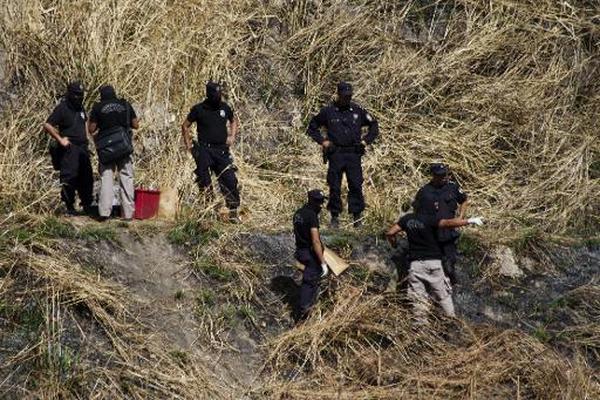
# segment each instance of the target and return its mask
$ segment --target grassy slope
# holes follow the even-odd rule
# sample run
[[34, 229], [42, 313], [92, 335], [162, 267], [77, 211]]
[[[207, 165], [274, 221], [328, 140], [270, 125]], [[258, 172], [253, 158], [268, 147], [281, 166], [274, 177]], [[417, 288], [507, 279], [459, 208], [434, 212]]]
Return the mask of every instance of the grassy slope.
[[[543, 232], [583, 234], [597, 229], [599, 179], [597, 125], [599, 71], [597, 13], [592, 2], [575, 2], [573, 8], [552, 1], [442, 2], [415, 1], [396, 6], [363, 1], [325, 3], [318, 1], [279, 2], [227, 1], [150, 1], [143, 4], [132, 0], [94, 6], [88, 1], [67, 2], [30, 0], [8, 3], [0, 16], [3, 23], [0, 40], [6, 56], [5, 79], [18, 94], [1, 120], [3, 210], [46, 210], [55, 206], [56, 193], [44, 148], [47, 140], [38, 128], [67, 79], [81, 78], [92, 91], [105, 82], [113, 83], [120, 93], [133, 100], [145, 123], [137, 140], [136, 162], [138, 183], [176, 186], [187, 201], [194, 198], [191, 158], [182, 152], [178, 126], [191, 105], [203, 95], [203, 83], [211, 77], [227, 82], [229, 99], [240, 113], [242, 132], [235, 154], [251, 223], [264, 229], [282, 226], [301, 197], [305, 188], [325, 185], [319, 151], [303, 132], [310, 114], [329, 99], [337, 79], [348, 79], [356, 85], [356, 98], [380, 120], [382, 135], [365, 160], [365, 191], [370, 208], [367, 219], [377, 229], [397, 214], [398, 206], [426, 180], [426, 164], [441, 159], [451, 164], [456, 178], [470, 192], [475, 209], [489, 219], [488, 235], [528, 228]], [[87, 101], [97, 98], [93, 91]]]
[[[287, 229], [289, 216], [308, 186], [324, 186], [324, 171], [317, 148], [303, 133], [308, 116], [329, 99], [338, 78], [354, 81], [358, 100], [379, 118], [383, 136], [365, 159], [368, 232], [375, 232], [397, 215], [398, 206], [426, 180], [426, 165], [432, 160], [445, 159], [471, 196], [476, 210], [491, 221], [482, 233], [486, 242], [513, 238], [527, 244], [546, 234], [584, 236], [598, 232], [599, 142], [596, 135], [599, 83], [597, 9], [593, 2], [558, 3], [553, 1], [439, 2], [413, 1], [397, 7], [386, 2], [254, 1], [131, 1], [113, 2], [10, 0], [0, 12], [0, 45], [5, 59], [3, 86], [14, 94], [0, 118], [0, 182], [3, 321], [12, 321], [11, 329], [32, 328], [33, 336], [23, 342], [23, 351], [3, 366], [25, 365], [33, 378], [21, 383], [30, 396], [53, 398], [94, 393], [101, 397], [227, 397], [238, 391], [212, 379], [200, 359], [191, 366], [165, 352], [162, 342], [149, 338], [130, 310], [134, 302], [126, 288], [88, 274], [85, 266], [59, 252], [55, 238], [112, 240], [111, 232], [94, 229], [80, 232], [38, 216], [57, 208], [58, 191], [45, 151], [47, 139], [37, 132], [66, 79], [81, 78], [91, 90], [108, 81], [134, 102], [145, 123], [136, 142], [137, 179], [139, 183], [177, 186], [188, 209], [178, 236], [198, 235], [196, 222], [211, 212], [200, 208], [191, 179], [192, 160], [182, 152], [177, 124], [202, 93], [204, 81], [211, 77], [227, 82], [229, 99], [240, 114], [243, 130], [235, 152], [247, 215], [245, 225], [196, 242], [191, 256], [202, 273], [241, 282], [230, 295], [242, 304], [251, 299], [259, 280], [255, 260], [236, 242], [238, 230], [255, 232]], [[583, 398], [599, 391], [582, 359], [567, 360], [534, 338], [516, 332], [466, 326], [454, 345], [432, 330], [412, 335], [401, 308], [376, 295], [355, 296], [360, 287], [353, 282], [326, 306], [325, 324], [317, 321], [274, 339], [264, 385], [254, 393], [255, 397], [314, 397], [314, 384], [323, 398], [336, 398], [342, 387], [348, 398], [508, 397]], [[74, 363], [62, 346], [63, 330], [56, 312], [77, 314], [81, 310], [107, 334], [98, 346], [115, 363]], [[311, 367], [291, 384], [290, 374], [299, 366]], [[221, 268], [209, 268], [206, 255], [220, 257]]]

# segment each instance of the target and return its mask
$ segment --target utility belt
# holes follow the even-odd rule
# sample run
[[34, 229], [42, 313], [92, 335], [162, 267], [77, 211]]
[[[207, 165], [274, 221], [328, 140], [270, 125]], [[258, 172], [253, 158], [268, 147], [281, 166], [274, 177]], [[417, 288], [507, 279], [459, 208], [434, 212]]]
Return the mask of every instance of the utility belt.
[[359, 142], [359, 144], [343, 146], [336, 145], [332, 146], [333, 148], [333, 152], [336, 153], [349, 153], [364, 154], [365, 150], [365, 147], [361, 144]]
[[229, 146], [225, 143], [220, 143], [218, 144], [205, 142], [203, 141], [196, 142], [200, 147], [213, 148], [221, 150], [228, 149]]
[[326, 165], [329, 156], [336, 153], [343, 154], [357, 154], [361, 155], [361, 156], [365, 154], [365, 146], [361, 143], [351, 145], [344, 145], [344, 146], [332, 144], [328, 147], [323, 149], [323, 161]]
[[199, 141], [193, 140], [192, 144], [192, 148], [191, 152], [193, 157], [197, 164], [199, 164], [201, 155], [200, 152], [202, 148], [214, 149], [224, 151], [228, 150], [229, 146], [226, 144], [215, 144]]

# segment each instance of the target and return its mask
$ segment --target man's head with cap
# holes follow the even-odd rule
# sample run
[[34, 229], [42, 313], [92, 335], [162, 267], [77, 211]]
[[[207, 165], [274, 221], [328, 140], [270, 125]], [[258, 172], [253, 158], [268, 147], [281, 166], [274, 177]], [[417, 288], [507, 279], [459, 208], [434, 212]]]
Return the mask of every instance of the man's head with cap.
[[318, 211], [322, 208], [322, 206], [327, 199], [327, 197], [323, 191], [319, 189], [312, 189], [307, 192], [308, 202], [309, 205]]
[[430, 172], [432, 177], [432, 181], [434, 185], [442, 185], [446, 183], [448, 179], [448, 168], [445, 164], [441, 163], [433, 163], [430, 167]]
[[114, 87], [110, 85], [104, 85], [99, 88], [100, 100], [103, 101], [107, 100], [116, 99], [116, 93]]
[[220, 84], [211, 80], [211, 81], [207, 82], [206, 87], [206, 95], [208, 102], [212, 105], [217, 106], [220, 104], [222, 97], [222, 88]]
[[72, 81], [67, 84], [67, 90], [66, 97], [71, 106], [80, 111], [83, 107], [84, 93], [84, 87], [80, 81]]
[[337, 100], [338, 106], [343, 107], [348, 107], [352, 99], [353, 92], [353, 88], [351, 84], [344, 81], [340, 81], [337, 86]]

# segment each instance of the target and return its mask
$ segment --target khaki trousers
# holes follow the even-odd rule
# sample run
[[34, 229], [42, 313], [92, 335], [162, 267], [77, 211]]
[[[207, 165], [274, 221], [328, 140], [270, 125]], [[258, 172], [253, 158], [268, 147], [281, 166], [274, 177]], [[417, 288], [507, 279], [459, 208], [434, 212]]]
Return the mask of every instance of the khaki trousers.
[[446, 316], [455, 317], [455, 312], [451, 294], [451, 286], [449, 280], [444, 273], [441, 260], [418, 260], [410, 262], [410, 268], [408, 274], [408, 296], [415, 309], [415, 316], [418, 322], [426, 322], [428, 314], [430, 310], [430, 301], [432, 300], [440, 306]]
[[120, 161], [106, 165], [100, 164], [99, 170], [101, 183], [100, 190], [98, 207], [100, 216], [108, 218], [111, 214], [113, 205], [114, 191], [113, 187], [114, 183], [114, 175], [117, 171], [119, 179], [119, 185], [120, 201], [122, 213], [122, 217], [126, 219], [132, 219], [134, 211], [134, 188], [133, 165], [130, 155]]

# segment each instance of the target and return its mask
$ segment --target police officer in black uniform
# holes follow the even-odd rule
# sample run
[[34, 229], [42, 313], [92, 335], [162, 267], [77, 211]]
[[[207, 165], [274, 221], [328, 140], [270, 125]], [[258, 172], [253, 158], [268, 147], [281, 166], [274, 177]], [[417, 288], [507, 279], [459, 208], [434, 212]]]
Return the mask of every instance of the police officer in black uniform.
[[84, 97], [84, 88], [80, 82], [72, 82], [67, 85], [67, 93], [59, 102], [43, 126], [44, 130], [56, 140], [58, 144], [60, 169], [61, 197], [67, 209], [66, 215], [76, 215], [75, 205], [76, 193], [78, 193], [84, 212], [90, 215], [92, 202], [93, 186], [93, 176], [88, 147], [88, 141], [86, 127], [87, 118], [83, 103]]
[[[229, 210], [229, 217], [231, 222], [239, 222], [238, 209], [240, 205], [240, 199], [233, 161], [229, 148], [234, 143], [238, 130], [238, 121], [231, 107], [222, 100], [222, 87], [217, 83], [211, 81], [206, 84], [206, 99], [202, 102], [193, 106], [182, 126], [182, 133], [187, 149], [191, 151], [197, 165], [195, 172], [197, 176], [196, 180], [201, 190], [212, 194], [211, 171], [215, 174]], [[198, 143], [193, 145], [189, 132], [192, 123], [197, 123]]]
[[[353, 221], [355, 228], [361, 225], [361, 214], [366, 207], [362, 190], [363, 176], [361, 159], [364, 154], [366, 146], [372, 143], [378, 135], [378, 123], [367, 111], [352, 101], [352, 86], [345, 82], [340, 82], [337, 87], [337, 98], [334, 103], [321, 109], [319, 113], [311, 119], [308, 129], [309, 136], [322, 146], [329, 163], [327, 181], [330, 190], [328, 208], [331, 214], [331, 226], [335, 228], [339, 226], [338, 217], [342, 210], [341, 189], [342, 178], [345, 173], [349, 188], [348, 199], [348, 210], [353, 216]], [[323, 126], [326, 130], [326, 138], [322, 135], [320, 130]], [[368, 132], [363, 136], [362, 127], [368, 127]]]
[[296, 247], [296, 259], [304, 265], [303, 278], [300, 293], [299, 309], [295, 318], [297, 320], [302, 320], [306, 318], [315, 302], [318, 294], [321, 279], [325, 277], [328, 273], [328, 267], [324, 258], [324, 248], [321, 241], [319, 230], [319, 214], [326, 197], [322, 190], [315, 189], [308, 191], [308, 202], [294, 213], [293, 224]]
[[[440, 219], [450, 219], [455, 218], [458, 210], [459, 218], [464, 218], [467, 206], [467, 196], [457, 183], [449, 180], [447, 166], [441, 163], [436, 163], [431, 165], [430, 170], [432, 177], [431, 181], [421, 188], [416, 195], [414, 202], [415, 209], [422, 213], [435, 214]], [[455, 229], [438, 229], [438, 240], [443, 253], [442, 263], [446, 274], [454, 285], [457, 281], [455, 270], [455, 266], [457, 259], [457, 242], [460, 235], [459, 231]]]

